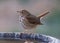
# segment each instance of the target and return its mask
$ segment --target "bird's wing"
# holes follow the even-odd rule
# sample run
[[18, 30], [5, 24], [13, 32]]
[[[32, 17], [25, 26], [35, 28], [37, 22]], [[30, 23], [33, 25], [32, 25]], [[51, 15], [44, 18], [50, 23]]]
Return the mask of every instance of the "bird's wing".
[[26, 17], [29, 22], [33, 24], [35, 24], [37, 19], [37, 17], [33, 15], [28, 16]]

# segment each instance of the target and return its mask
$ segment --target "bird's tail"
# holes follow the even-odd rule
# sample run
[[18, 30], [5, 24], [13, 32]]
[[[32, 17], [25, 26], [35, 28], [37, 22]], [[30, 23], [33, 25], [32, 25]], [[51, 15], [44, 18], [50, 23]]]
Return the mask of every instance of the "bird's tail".
[[46, 11], [41, 14], [36, 17], [40, 18], [48, 14], [49, 12], [50, 11]]

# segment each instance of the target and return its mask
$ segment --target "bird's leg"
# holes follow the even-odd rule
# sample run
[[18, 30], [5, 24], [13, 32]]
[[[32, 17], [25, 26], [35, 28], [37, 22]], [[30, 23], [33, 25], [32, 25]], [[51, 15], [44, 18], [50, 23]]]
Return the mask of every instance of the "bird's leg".
[[25, 33], [29, 33], [29, 30], [27, 29], [25, 29]]
[[27, 29], [25, 29], [23, 33], [25, 33], [30, 34], [31, 32]]
[[28, 33], [26, 34], [34, 33], [37, 31], [34, 29], [26, 29], [21, 33]]
[[24, 33], [30, 34], [31, 33], [35, 33], [35, 29], [25, 29]]
[[29, 34], [30, 33], [29, 30], [25, 29], [24, 30], [22, 33], [26, 33]]

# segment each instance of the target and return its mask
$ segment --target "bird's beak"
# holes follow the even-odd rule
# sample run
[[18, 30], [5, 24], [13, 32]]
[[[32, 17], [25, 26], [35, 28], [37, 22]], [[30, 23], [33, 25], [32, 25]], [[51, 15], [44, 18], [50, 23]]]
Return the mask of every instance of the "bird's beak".
[[20, 11], [17, 11], [18, 14]]
[[22, 11], [17, 11], [18, 13], [22, 13]]

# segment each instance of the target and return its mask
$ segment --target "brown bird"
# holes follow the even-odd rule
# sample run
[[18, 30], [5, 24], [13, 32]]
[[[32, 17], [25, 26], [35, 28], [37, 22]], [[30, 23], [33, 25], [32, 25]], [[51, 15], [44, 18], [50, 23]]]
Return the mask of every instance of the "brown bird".
[[22, 10], [20, 11], [16, 11], [20, 13], [20, 20], [21, 24], [24, 28], [25, 29], [28, 31], [30, 28], [30, 30], [34, 28], [38, 25], [43, 25], [40, 20], [41, 18], [42, 17], [49, 13], [50, 12], [46, 11], [38, 16], [35, 16], [30, 13], [26, 10]]

